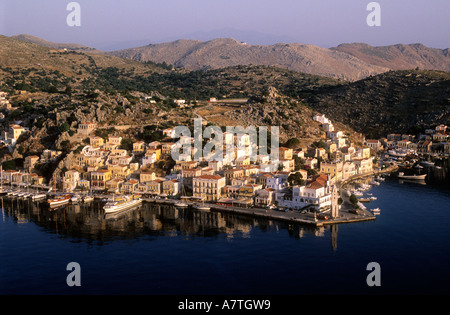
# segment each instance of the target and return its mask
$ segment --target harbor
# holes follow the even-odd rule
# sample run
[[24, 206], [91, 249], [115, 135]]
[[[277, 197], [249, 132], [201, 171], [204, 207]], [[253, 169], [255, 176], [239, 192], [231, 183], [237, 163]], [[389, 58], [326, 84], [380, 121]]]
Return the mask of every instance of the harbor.
[[[118, 211], [126, 211], [131, 210], [143, 203], [163, 204], [203, 211], [208, 211], [226, 213], [246, 216], [263, 219], [274, 220], [294, 224], [307, 225], [315, 228], [338, 224], [363, 222], [376, 220], [376, 216], [380, 214], [380, 209], [368, 209], [367, 204], [376, 199], [376, 197], [368, 195], [364, 197], [362, 192], [347, 187], [353, 183], [367, 178], [382, 179], [381, 175], [389, 174], [398, 170], [398, 166], [394, 165], [387, 168], [375, 170], [367, 174], [354, 176], [336, 183], [339, 189], [342, 202], [339, 207], [338, 215], [332, 216], [330, 207], [317, 211], [297, 210], [290, 208], [268, 207], [264, 208], [242, 203], [228, 202], [205, 202], [199, 204], [198, 199], [186, 197], [181, 199], [143, 194], [129, 195], [119, 196], [107, 194], [84, 192], [84, 194], [59, 191], [48, 186], [35, 186], [11, 185], [5, 189], [3, 184], [0, 191], [3, 198], [18, 199], [30, 199], [41, 206], [46, 207], [51, 211], [56, 211], [60, 208], [70, 204], [87, 204], [94, 201], [100, 203], [105, 214]], [[359, 196], [356, 208], [349, 199], [352, 194]], [[367, 190], [371, 186], [364, 183], [361, 190]], [[380, 181], [370, 180], [371, 185], [379, 185]]]
[[[351, 213], [352, 207], [344, 203], [339, 212], [339, 217], [332, 218], [326, 213], [315, 213], [304, 211], [300, 211], [285, 209], [284, 210], [254, 207], [237, 206], [232, 204], [214, 203], [204, 203], [203, 211], [215, 211], [243, 215], [258, 218], [282, 221], [297, 224], [304, 224], [316, 227], [321, 227], [332, 224], [351, 223], [375, 220], [375, 216], [369, 211], [363, 209], [358, 213]], [[38, 199], [33, 198], [34, 194], [26, 194], [18, 190], [9, 190], [3, 192], [3, 198], [14, 199], [30, 199], [38, 203], [44, 207], [48, 207], [50, 211], [58, 211], [59, 208], [69, 204], [88, 203], [94, 200], [106, 205], [116, 197], [112, 195], [100, 194], [93, 195], [86, 203], [81, 195], [76, 199], [72, 199], [72, 195], [54, 192], [48, 193], [48, 200], [46, 194], [41, 193], [34, 193], [40, 196], [46, 195]], [[141, 196], [140, 199], [145, 203], [163, 204], [177, 206], [180, 200], [158, 197]], [[198, 204], [188, 200], [186, 208], [193, 209]], [[120, 211], [125, 211], [134, 208], [132, 207], [119, 208]], [[54, 201], [52, 205], [49, 200]]]
[[[427, 185], [399, 180], [394, 176], [387, 176], [381, 185], [373, 185], [367, 192], [379, 197], [370, 204], [381, 209], [381, 214], [373, 221], [356, 224], [332, 224], [317, 228], [312, 224], [299, 224], [281, 220], [264, 219], [251, 214], [243, 215], [218, 210], [202, 211], [191, 208], [178, 208], [162, 201], [144, 201], [140, 208], [133, 208], [116, 215], [105, 216], [101, 197], [88, 204], [72, 204], [50, 211], [43, 206], [44, 202], [21, 198], [3, 198], [3, 220], [2, 233], [4, 240], [1, 254], [3, 293], [72, 294], [74, 288], [66, 286], [64, 281], [68, 272], [64, 273], [67, 263], [75, 260], [81, 264], [83, 281], [77, 292], [88, 294], [119, 294], [125, 291], [131, 294], [182, 294], [187, 291], [197, 294], [208, 292], [219, 294], [250, 291], [264, 294], [293, 294], [351, 293], [372, 292], [355, 268], [365, 269], [368, 262], [375, 260], [392, 271], [384, 274], [391, 282], [379, 288], [384, 293], [404, 292], [417, 294], [448, 291], [445, 280], [448, 276], [448, 251], [442, 250], [447, 248], [449, 216], [443, 210], [449, 201], [448, 191]], [[421, 260], [417, 260], [417, 244], [426, 244]], [[353, 182], [353, 186], [365, 182], [370, 183], [371, 177]], [[413, 272], [418, 272], [416, 277], [405, 283]], [[325, 276], [317, 282], [318, 274]], [[96, 274], [88, 270], [102, 270]], [[428, 267], [431, 263], [434, 267], [431, 272]], [[424, 198], [422, 193], [433, 198]], [[343, 278], [347, 281], [336, 281]]]

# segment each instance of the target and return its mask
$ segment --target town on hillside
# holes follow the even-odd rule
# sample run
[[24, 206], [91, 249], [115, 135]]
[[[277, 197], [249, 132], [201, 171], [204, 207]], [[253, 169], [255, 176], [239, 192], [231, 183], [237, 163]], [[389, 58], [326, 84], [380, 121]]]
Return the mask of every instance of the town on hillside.
[[[359, 146], [351, 142], [348, 136], [334, 127], [330, 119], [318, 113], [313, 119], [318, 122], [326, 133], [326, 139], [316, 141], [308, 148], [298, 148], [293, 145], [279, 147], [279, 160], [271, 161], [269, 155], [258, 155], [255, 162], [248, 157], [249, 135], [224, 134], [224, 144], [239, 143], [232, 153], [228, 152], [219, 160], [194, 160], [194, 152], [178, 161], [172, 160], [171, 151], [178, 141], [194, 143], [193, 137], [175, 138], [174, 127], [160, 130], [163, 141], [136, 141], [128, 149], [123, 147], [123, 138], [118, 134], [101, 137], [94, 134], [98, 127], [95, 122], [78, 123], [77, 134], [84, 139], [84, 144], [65, 157], [63, 165], [48, 181], [38, 170], [43, 171], [45, 165], [58, 158], [63, 152], [45, 149], [40, 155], [28, 155], [23, 159], [23, 168], [11, 167], [4, 161], [1, 175], [2, 187], [28, 185], [38, 188], [75, 193], [91, 193], [104, 195], [137, 193], [154, 198], [179, 198], [183, 196], [206, 201], [245, 207], [284, 208], [299, 210], [322, 211], [331, 207], [333, 184], [391, 166], [400, 158], [410, 154], [420, 155], [433, 154], [449, 155], [450, 145], [446, 131], [447, 126], [441, 125], [417, 137], [411, 135], [389, 134], [386, 138], [365, 140], [364, 144]], [[12, 147], [23, 134], [31, 132], [18, 124], [11, 125], [0, 136], [4, 145]], [[380, 153], [386, 154], [382, 160]]]

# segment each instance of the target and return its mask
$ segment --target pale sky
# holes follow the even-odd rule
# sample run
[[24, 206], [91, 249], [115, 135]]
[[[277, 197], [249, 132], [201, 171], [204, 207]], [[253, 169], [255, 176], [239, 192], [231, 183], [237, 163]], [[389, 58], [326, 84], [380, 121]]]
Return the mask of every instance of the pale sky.
[[43, 38], [50, 41], [65, 43], [78, 43], [106, 50], [111, 49], [146, 45], [150, 43], [170, 41], [182, 38], [206, 40], [218, 37], [230, 37], [253, 44], [272, 44], [278, 42], [296, 42], [324, 47], [332, 47], [342, 43], [363, 42], [376, 46], [396, 44], [422, 43], [427, 46], [444, 49], [450, 47], [450, 0], [379, 0], [381, 11], [381, 26], [368, 27], [366, 19], [369, 12], [365, 9], [372, 0], [125, 0], [79, 0], [81, 26], [67, 26], [66, 19], [69, 12], [66, 8], [70, 0], [0, 0], [0, 34], [10, 36], [24, 33]]

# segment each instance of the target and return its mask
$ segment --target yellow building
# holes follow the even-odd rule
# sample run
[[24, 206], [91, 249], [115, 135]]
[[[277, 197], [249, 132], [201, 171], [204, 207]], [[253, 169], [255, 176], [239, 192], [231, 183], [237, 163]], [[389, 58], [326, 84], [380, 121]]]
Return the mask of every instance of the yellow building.
[[364, 148], [359, 148], [358, 150], [358, 154], [361, 158], [365, 159], [370, 157], [370, 148], [368, 147], [362, 147]]
[[117, 165], [113, 165], [112, 169], [112, 173], [114, 177], [120, 178], [124, 179], [127, 178], [131, 171], [127, 165], [119, 164]]
[[100, 137], [96, 136], [92, 136], [94, 137], [90, 137], [90, 145], [93, 147], [101, 147], [104, 143], [104, 139]]
[[124, 181], [123, 179], [119, 178], [115, 178], [106, 182], [106, 189], [108, 189], [108, 192], [117, 193], [120, 189]]
[[148, 188], [148, 193], [156, 195], [160, 195], [162, 191], [162, 184], [163, 180], [159, 179], [155, 179], [146, 183], [146, 184]]
[[280, 147], [279, 150], [279, 159], [292, 159], [293, 157], [293, 149], [285, 147]]
[[235, 168], [233, 169], [229, 169], [224, 171], [224, 175], [228, 184], [231, 184], [232, 179], [241, 178], [245, 176], [245, 172], [244, 169], [239, 169]]
[[225, 178], [218, 175], [203, 175], [193, 179], [193, 196], [205, 199], [207, 201], [216, 201], [220, 199], [222, 192], [222, 188], [226, 186]]
[[133, 152], [136, 153], [144, 153], [146, 148], [145, 147], [145, 142], [141, 141], [133, 143]]
[[332, 163], [334, 162], [328, 163], [323, 162], [321, 163], [320, 164], [320, 171], [325, 174], [328, 174], [331, 179], [338, 180], [342, 179], [343, 164], [342, 162]]
[[107, 143], [113, 145], [115, 145], [120, 146], [122, 141], [122, 137], [118, 136], [109, 136], [108, 139]]
[[91, 185], [92, 189], [97, 190], [101, 190], [106, 189], [106, 182], [110, 180], [112, 176], [112, 171], [108, 170], [101, 169], [96, 171], [91, 172]]
[[146, 154], [145, 152], [146, 157], [147, 155], [151, 155], [155, 154], [156, 160], [160, 160], [161, 156], [161, 149], [157, 148], [159, 149], [149, 149], [151, 148], [147, 149]]
[[162, 143], [162, 154], [165, 155], [171, 155], [171, 153], [172, 147], [176, 144], [172, 142], [167, 142], [169, 143]]
[[144, 183], [152, 181], [156, 179], [156, 175], [155, 172], [147, 171], [141, 171], [140, 173], [140, 177], [139, 179], [141, 183]]
[[178, 195], [180, 193], [181, 187], [181, 183], [174, 179], [172, 180], [167, 180], [162, 182], [162, 190], [163, 194], [170, 196]]
[[248, 157], [241, 157], [237, 159], [236, 160], [236, 166], [243, 166], [250, 165], [250, 158]]

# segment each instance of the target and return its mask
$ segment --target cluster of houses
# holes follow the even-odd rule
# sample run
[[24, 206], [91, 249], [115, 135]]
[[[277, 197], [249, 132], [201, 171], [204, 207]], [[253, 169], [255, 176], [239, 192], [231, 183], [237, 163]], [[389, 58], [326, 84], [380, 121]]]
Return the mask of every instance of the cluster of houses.
[[[170, 171], [162, 176], [158, 169], [159, 163], [170, 161], [172, 149], [176, 144], [173, 129], [166, 129], [161, 132], [171, 140], [163, 142], [156, 141], [149, 143], [138, 141], [133, 143], [133, 149], [129, 151], [120, 148], [123, 139], [119, 136], [110, 136], [106, 139], [91, 134], [96, 128], [95, 123], [84, 123], [79, 125], [78, 132], [89, 137], [90, 143], [73, 157], [70, 169], [65, 172], [63, 181], [65, 190], [85, 190], [112, 193], [138, 193], [157, 196], [178, 196], [189, 195], [191, 198], [224, 204], [265, 207], [274, 206], [301, 210], [308, 208], [325, 209], [331, 206], [331, 193], [334, 182], [359, 174], [370, 172], [373, 168], [371, 151], [370, 147], [354, 148], [342, 132], [335, 130], [331, 122], [321, 114], [313, 118], [320, 122], [327, 134], [326, 147], [300, 151], [285, 147], [279, 147], [279, 159], [274, 163], [270, 160], [270, 156], [258, 155], [256, 161], [250, 159], [248, 151], [249, 141], [248, 135], [224, 134], [225, 145], [231, 141], [238, 143], [232, 153], [223, 153], [223, 159], [205, 159], [198, 161], [194, 160], [194, 151], [188, 156], [176, 161]], [[293, 184], [289, 177], [294, 174], [302, 180]], [[302, 168], [296, 170], [297, 161], [301, 161]], [[194, 141], [188, 137], [184, 141]]]
[[446, 133], [447, 129], [446, 125], [441, 124], [435, 127], [435, 129], [426, 129], [425, 132], [417, 136], [408, 134], [388, 134], [386, 138], [366, 140], [366, 144], [375, 151], [388, 150], [395, 151], [396, 153], [405, 154], [415, 154], [422, 155], [441, 154], [446, 155], [450, 154], [450, 146], [449, 135]]
[[[256, 160], [249, 157], [249, 136], [224, 133], [224, 143], [234, 142], [237, 144], [233, 152], [224, 153], [221, 160], [204, 158], [200, 161], [194, 160], [195, 151], [172, 163], [169, 172], [161, 173], [160, 165], [170, 161], [173, 147], [177, 144], [173, 129], [169, 128], [162, 131], [168, 141], [146, 143], [142, 141], [134, 141], [132, 150], [121, 149], [122, 136], [110, 136], [106, 139], [94, 135], [97, 125], [91, 122], [78, 124], [78, 134], [89, 137], [89, 144], [73, 155], [70, 167], [63, 172], [62, 183], [65, 191], [94, 191], [112, 194], [140, 193], [157, 196], [179, 196], [188, 195], [193, 198], [224, 204], [265, 207], [273, 206], [296, 209], [325, 209], [331, 206], [334, 182], [373, 171], [373, 153], [369, 141], [365, 147], [353, 147], [348, 138], [342, 131], [335, 130], [331, 121], [321, 114], [313, 118], [320, 123], [327, 136], [322, 146], [296, 150], [288, 147], [280, 147], [278, 159], [275, 164], [268, 155], [257, 155]], [[24, 161], [24, 171], [20, 174], [33, 174], [35, 163], [42, 163], [59, 155], [58, 151], [45, 150], [40, 156], [27, 156]], [[26, 180], [10, 175], [9, 181]], [[302, 180], [293, 183], [291, 179], [294, 175]], [[194, 141], [189, 136], [182, 141]], [[42, 179], [32, 183], [42, 183]]]

